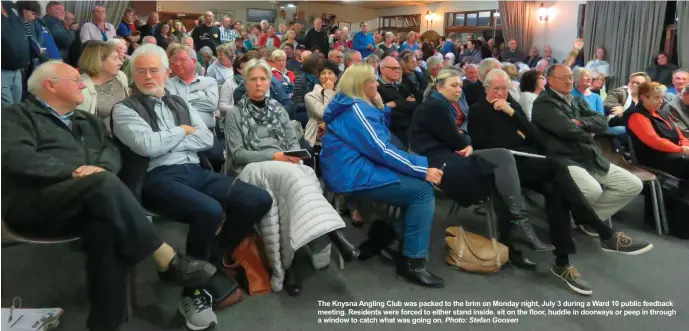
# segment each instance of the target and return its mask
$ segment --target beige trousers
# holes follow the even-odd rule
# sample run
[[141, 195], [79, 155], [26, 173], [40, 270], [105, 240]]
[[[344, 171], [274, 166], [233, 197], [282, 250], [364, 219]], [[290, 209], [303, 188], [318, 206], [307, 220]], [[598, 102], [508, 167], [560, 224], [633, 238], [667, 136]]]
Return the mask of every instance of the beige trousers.
[[626, 170], [615, 165], [611, 164], [607, 175], [593, 175], [583, 168], [578, 166], [569, 166], [568, 168], [571, 176], [601, 220], [606, 220], [623, 208], [635, 197], [640, 193], [643, 187], [642, 182], [634, 175]]

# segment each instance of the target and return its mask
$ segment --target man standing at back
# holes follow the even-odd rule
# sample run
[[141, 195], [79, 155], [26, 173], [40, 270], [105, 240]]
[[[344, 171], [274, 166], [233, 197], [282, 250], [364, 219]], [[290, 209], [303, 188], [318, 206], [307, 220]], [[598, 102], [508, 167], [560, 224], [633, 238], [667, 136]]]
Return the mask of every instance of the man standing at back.
[[8, 105], [20, 103], [22, 95], [22, 70], [28, 67], [30, 59], [29, 45], [24, 26], [24, 19], [15, 5], [10, 1], [2, 1], [2, 61], [1, 63], [2, 105]]
[[368, 32], [368, 23], [362, 22], [360, 25], [360, 31], [355, 34], [353, 38], [353, 48], [361, 53], [362, 58], [365, 58], [371, 54], [372, 54], [375, 49], [375, 42], [372, 34]]
[[[47, 4], [46, 13], [43, 18], [47, 28], [53, 37], [60, 52], [62, 59], [66, 60], [69, 58], [68, 53], [70, 47], [77, 36], [76, 30], [70, 27], [66, 27], [64, 23], [65, 21], [65, 10], [63, 5], [57, 1], [52, 1]], [[71, 25], [77, 27], [79, 25]]]
[[323, 54], [328, 54], [329, 50], [329, 44], [327, 31], [322, 31], [323, 24], [321, 18], [316, 18], [313, 23], [314, 27], [307, 32], [302, 43], [305, 45], [307, 50], [313, 51], [317, 49]]
[[[549, 67], [546, 71], [547, 80], [550, 85], [534, 100], [532, 121], [542, 132], [545, 139], [545, 146], [548, 153], [566, 163], [572, 177], [600, 218], [606, 220], [619, 211], [642, 191], [642, 181], [626, 170], [611, 163], [603, 157], [594, 140], [594, 135], [603, 133], [608, 127], [605, 117], [590, 108], [583, 98], [574, 98], [571, 94], [573, 87], [573, 74], [567, 65], [558, 64]], [[595, 232], [584, 230], [587, 234]]]

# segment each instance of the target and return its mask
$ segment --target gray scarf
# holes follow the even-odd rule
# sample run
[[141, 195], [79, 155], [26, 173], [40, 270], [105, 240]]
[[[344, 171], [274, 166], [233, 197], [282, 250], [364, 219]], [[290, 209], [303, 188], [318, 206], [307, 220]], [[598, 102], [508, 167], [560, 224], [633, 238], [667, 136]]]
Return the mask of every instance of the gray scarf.
[[281, 105], [276, 101], [267, 97], [265, 99], [265, 106], [260, 108], [253, 104], [246, 94], [237, 105], [239, 111], [241, 116], [241, 123], [240, 123], [242, 134], [245, 139], [247, 147], [251, 150], [260, 151], [260, 140], [257, 134], [257, 125], [265, 125], [268, 129], [270, 135], [274, 136], [279, 143], [279, 146], [282, 151], [288, 151], [290, 146], [285, 133], [286, 128], [283, 125], [280, 120]]

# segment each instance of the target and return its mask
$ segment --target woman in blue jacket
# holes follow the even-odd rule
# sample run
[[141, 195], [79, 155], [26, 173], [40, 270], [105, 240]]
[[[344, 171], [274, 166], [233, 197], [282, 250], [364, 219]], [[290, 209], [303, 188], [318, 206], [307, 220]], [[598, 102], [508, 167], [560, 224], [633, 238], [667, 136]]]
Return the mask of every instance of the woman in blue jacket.
[[321, 161], [323, 177], [326, 183], [334, 192], [345, 193], [354, 198], [361, 198], [380, 202], [404, 208], [403, 223], [404, 235], [402, 253], [397, 265], [397, 274], [408, 279], [417, 284], [429, 287], [444, 287], [444, 281], [425, 268], [425, 260], [428, 254], [428, 250], [431, 226], [435, 206], [433, 184], [439, 184], [442, 177], [442, 171], [436, 168], [428, 168], [428, 163], [425, 157], [411, 155], [394, 147], [390, 142], [391, 134], [387, 127], [390, 121], [391, 109], [383, 104], [377, 89], [378, 85], [373, 67], [363, 64], [357, 64], [347, 69], [341, 78], [337, 88], [338, 92], [325, 111], [324, 120], [327, 126], [322, 142]]

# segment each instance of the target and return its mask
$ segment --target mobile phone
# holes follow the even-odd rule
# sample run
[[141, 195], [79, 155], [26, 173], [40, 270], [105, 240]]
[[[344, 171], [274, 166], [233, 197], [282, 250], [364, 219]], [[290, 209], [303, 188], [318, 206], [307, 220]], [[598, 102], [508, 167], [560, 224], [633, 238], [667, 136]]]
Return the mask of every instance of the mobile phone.
[[302, 160], [309, 159], [311, 158], [311, 154], [306, 150], [305, 149], [301, 149], [299, 150], [287, 151], [283, 153], [288, 156], [295, 157], [302, 159]]

